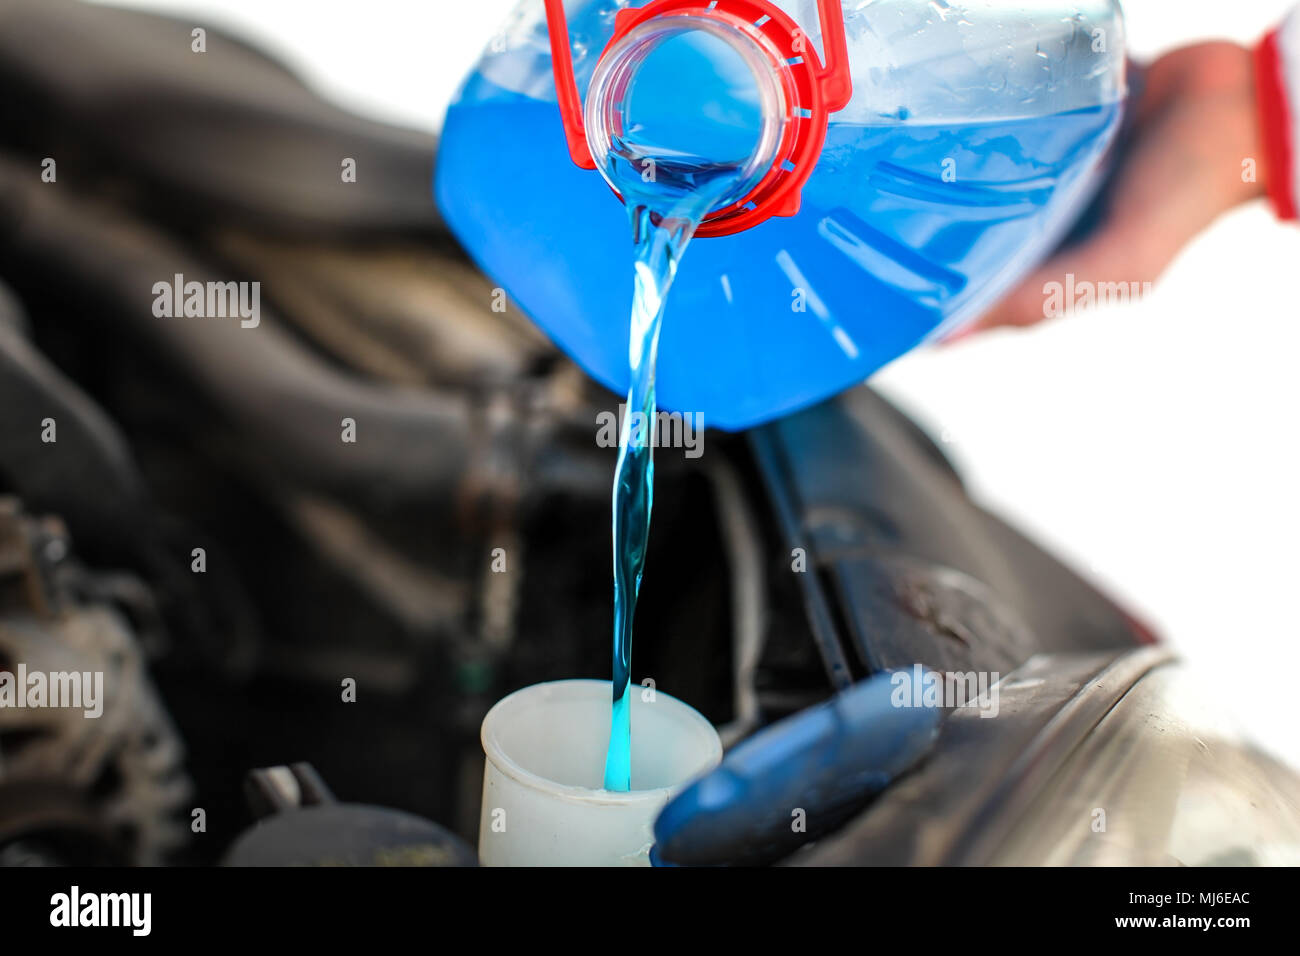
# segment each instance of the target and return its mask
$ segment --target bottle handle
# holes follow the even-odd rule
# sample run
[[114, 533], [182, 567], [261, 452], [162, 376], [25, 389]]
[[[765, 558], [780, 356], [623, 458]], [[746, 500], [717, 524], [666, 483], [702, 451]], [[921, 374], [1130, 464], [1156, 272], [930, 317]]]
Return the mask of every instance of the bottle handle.
[[818, 0], [819, 18], [822, 34], [824, 63], [819, 76], [826, 108], [830, 113], [846, 108], [852, 96], [852, 85], [845, 24], [841, 0]]
[[596, 166], [586, 139], [581, 99], [577, 89], [566, 17], [562, 0], [544, 0], [552, 55], [557, 98], [566, 139], [572, 160], [580, 168], [594, 170]]

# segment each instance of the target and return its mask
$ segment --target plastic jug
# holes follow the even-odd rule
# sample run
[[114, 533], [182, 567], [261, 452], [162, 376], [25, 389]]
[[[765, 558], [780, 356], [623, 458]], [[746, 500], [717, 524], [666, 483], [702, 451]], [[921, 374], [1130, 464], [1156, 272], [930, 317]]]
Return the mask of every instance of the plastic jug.
[[658, 397], [662, 409], [700, 414], [707, 425], [732, 430], [753, 426], [816, 402], [860, 381], [905, 352], [976, 317], [1062, 239], [1098, 186], [1106, 155], [1120, 126], [1127, 89], [1123, 18], [1115, 0], [799, 0], [524, 0], [489, 46], [447, 113], [435, 182], [440, 209], [471, 255], [551, 338], [592, 376], [620, 394], [627, 393], [631, 255], [626, 212], [596, 169], [627, 125], [679, 120], [695, 124], [703, 152], [750, 134], [748, 193], [711, 212], [698, 230], [668, 298], [659, 350]]

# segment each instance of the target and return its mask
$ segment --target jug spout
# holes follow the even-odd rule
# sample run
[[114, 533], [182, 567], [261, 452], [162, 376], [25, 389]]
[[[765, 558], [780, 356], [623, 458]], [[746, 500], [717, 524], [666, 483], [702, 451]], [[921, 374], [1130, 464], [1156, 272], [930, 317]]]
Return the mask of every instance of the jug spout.
[[793, 216], [799, 211], [801, 190], [813, 173], [826, 138], [830, 114], [847, 106], [852, 88], [841, 0], [818, 0], [825, 64], [795, 21], [769, 0], [658, 0], [642, 8], [622, 8], [616, 17], [614, 33], [597, 62], [585, 109], [577, 89], [562, 0], [545, 0], [557, 100], [570, 156], [583, 169], [597, 169], [619, 125], [620, 97], [625, 94], [637, 69], [656, 42], [683, 30], [700, 30], [726, 39], [752, 66], [764, 103], [763, 135], [750, 159], [763, 165], [747, 192], [709, 214], [695, 234], [700, 237], [731, 235], [750, 228], [774, 216]]

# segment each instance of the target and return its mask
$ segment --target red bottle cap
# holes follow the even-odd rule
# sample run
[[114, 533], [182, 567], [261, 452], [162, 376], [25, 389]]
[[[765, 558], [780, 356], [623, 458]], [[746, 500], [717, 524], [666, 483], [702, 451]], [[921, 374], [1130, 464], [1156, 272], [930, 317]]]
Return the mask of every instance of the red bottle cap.
[[[602, 58], [637, 26], [664, 15], [687, 15], [721, 20], [749, 35], [772, 63], [781, 78], [787, 112], [783, 138], [771, 168], [749, 194], [732, 205], [713, 211], [695, 232], [698, 237], [730, 235], [755, 226], [773, 216], [793, 216], [799, 211], [802, 188], [814, 170], [826, 138], [830, 113], [843, 109], [851, 97], [851, 81], [841, 0], [817, 0], [826, 60], [824, 65], [804, 33], [789, 16], [767, 0], [656, 0], [644, 7], [620, 9], [615, 19], [615, 31], [602, 54]], [[581, 99], [578, 93], [562, 0], [545, 0], [558, 103], [571, 157], [580, 168], [596, 169], [587, 141]]]

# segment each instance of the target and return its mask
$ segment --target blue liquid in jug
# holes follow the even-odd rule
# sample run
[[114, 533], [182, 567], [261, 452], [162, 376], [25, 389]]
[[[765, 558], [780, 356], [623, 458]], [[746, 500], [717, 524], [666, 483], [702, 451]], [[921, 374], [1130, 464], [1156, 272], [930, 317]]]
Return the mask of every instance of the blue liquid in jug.
[[[831, 122], [822, 157], [804, 190], [799, 216], [773, 219], [740, 234], [696, 241], [666, 308], [658, 386], [660, 405], [670, 411], [701, 412], [709, 427], [744, 428], [801, 408], [859, 382], [951, 320], [973, 318], [1061, 238], [1095, 185], [1121, 104], [1024, 119], [934, 126], [905, 121], [866, 125]], [[447, 116], [437, 184], [442, 212], [489, 275], [508, 276], [512, 298], [603, 384], [623, 395], [631, 384], [621, 320], [634, 284], [626, 263], [626, 216], [600, 176], [571, 164], [555, 104], [507, 91], [476, 75]], [[457, 192], [456, 182], [475, 180], [473, 192]]]

